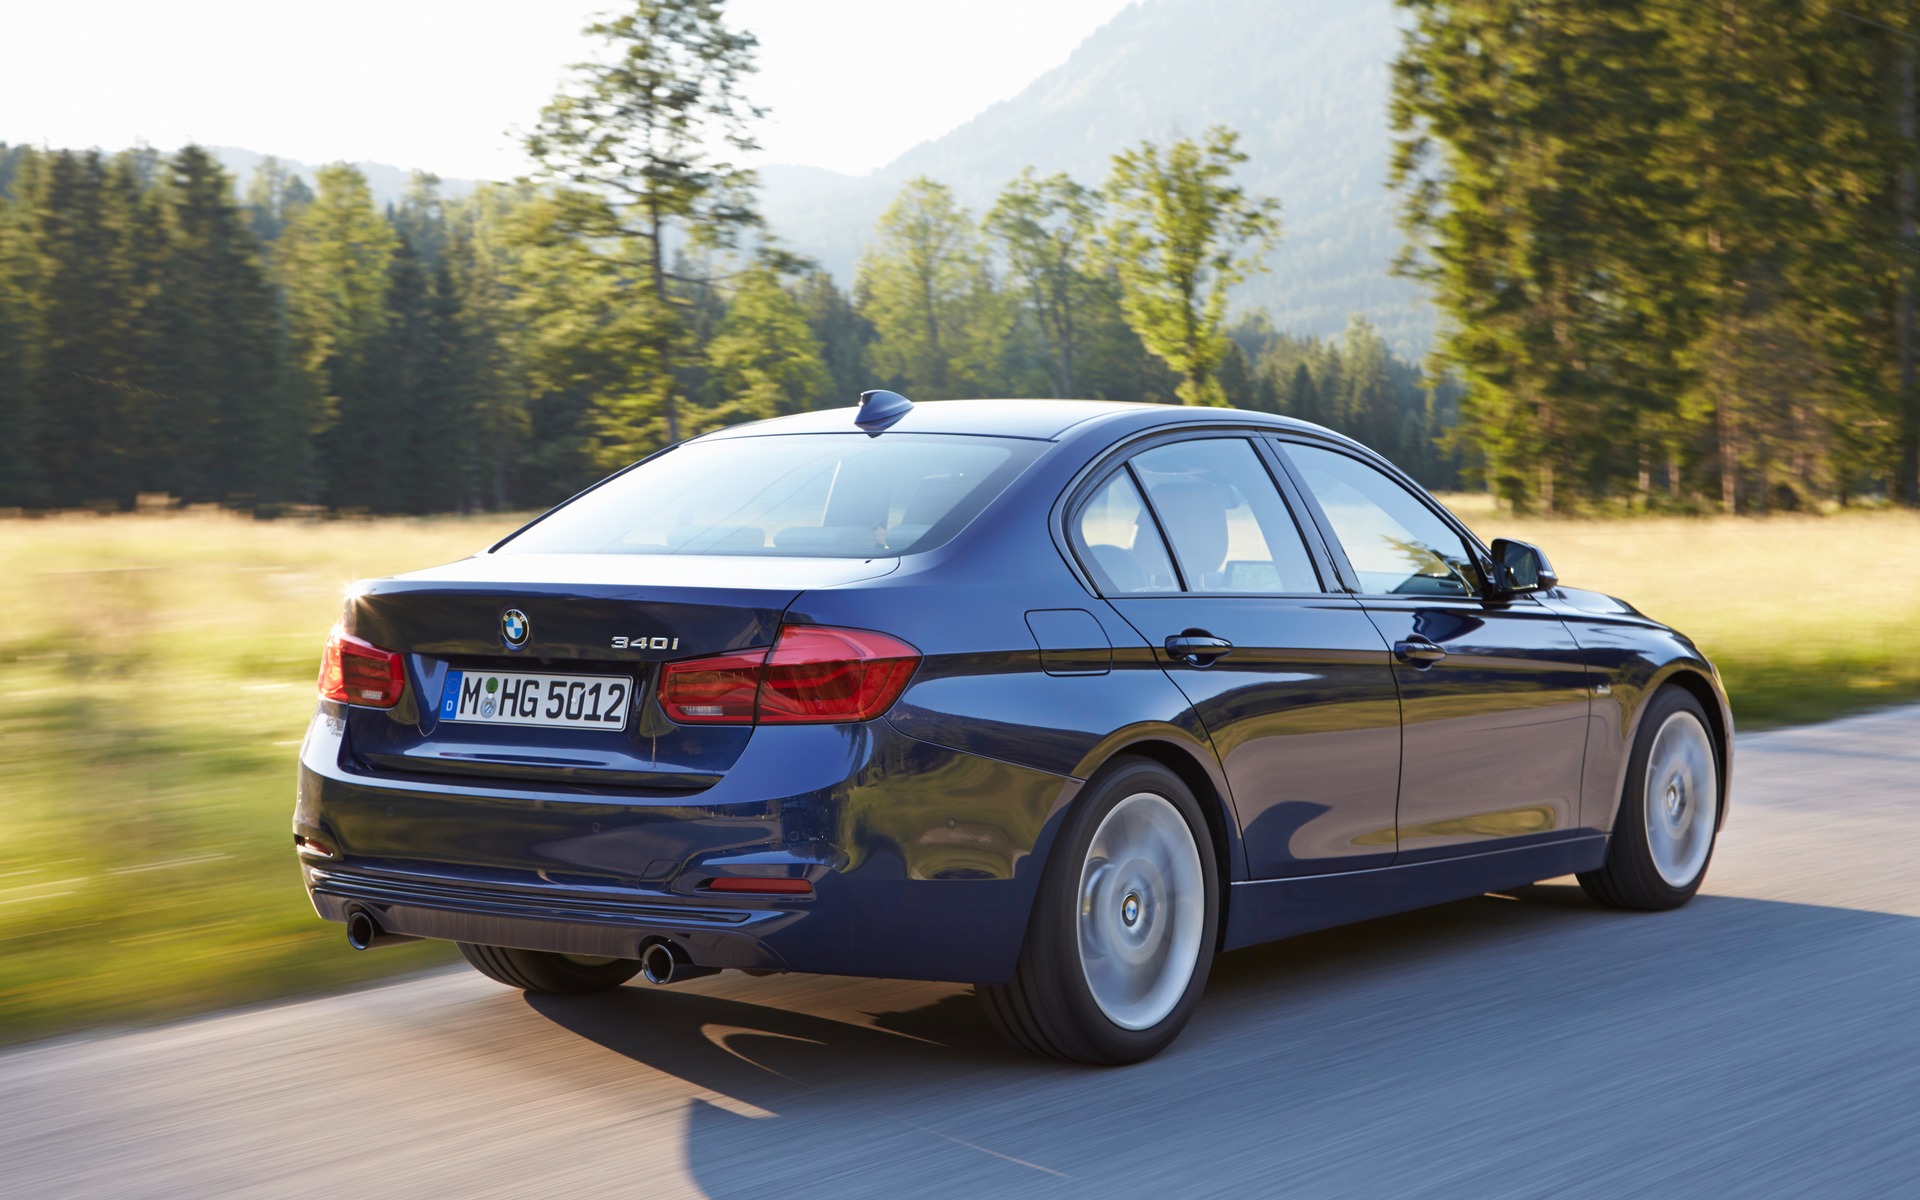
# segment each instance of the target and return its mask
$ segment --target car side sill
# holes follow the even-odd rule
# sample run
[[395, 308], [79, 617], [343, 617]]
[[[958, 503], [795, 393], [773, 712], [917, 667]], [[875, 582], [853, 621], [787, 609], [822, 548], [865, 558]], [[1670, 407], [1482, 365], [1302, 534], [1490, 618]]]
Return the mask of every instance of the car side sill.
[[1231, 883], [1224, 949], [1231, 950], [1294, 935], [1401, 912], [1600, 867], [1606, 858], [1607, 836], [1597, 834], [1528, 847], [1344, 873]]

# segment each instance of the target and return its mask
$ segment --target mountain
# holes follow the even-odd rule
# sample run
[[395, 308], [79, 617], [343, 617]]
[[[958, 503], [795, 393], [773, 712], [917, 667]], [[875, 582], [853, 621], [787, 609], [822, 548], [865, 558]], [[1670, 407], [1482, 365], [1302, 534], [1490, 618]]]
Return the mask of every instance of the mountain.
[[[409, 186], [412, 171], [381, 163], [359, 161], [351, 164], [366, 177], [376, 204], [383, 207], [401, 202]], [[221, 146], [205, 147], [235, 179], [239, 193], [244, 196], [247, 183], [266, 155], [244, 148]], [[460, 179], [441, 179], [439, 191], [443, 199], [460, 198], [472, 192], [476, 181]], [[283, 157], [280, 162], [312, 186], [316, 166]]]
[[[1043, 173], [1064, 169], [1086, 184], [1103, 180], [1111, 154], [1143, 139], [1162, 141], [1224, 123], [1240, 131], [1249, 160], [1240, 177], [1252, 190], [1281, 197], [1286, 231], [1269, 273], [1243, 285], [1237, 300], [1266, 306], [1285, 330], [1326, 334], [1340, 331], [1354, 312], [1367, 314], [1403, 355], [1423, 352], [1435, 321], [1411, 284], [1388, 275], [1387, 265], [1401, 243], [1385, 178], [1389, 144], [1386, 102], [1399, 33], [1391, 0], [1140, 0], [1087, 38], [1063, 64], [958, 128], [914, 148], [871, 175], [856, 177], [810, 167], [762, 167], [763, 208], [771, 227], [792, 249], [816, 258], [845, 282], [876, 218], [907, 178], [922, 174], [948, 183], [978, 214], [1017, 171], [1031, 164]], [[910, 83], [875, 84], [875, 103], [911, 103]]]

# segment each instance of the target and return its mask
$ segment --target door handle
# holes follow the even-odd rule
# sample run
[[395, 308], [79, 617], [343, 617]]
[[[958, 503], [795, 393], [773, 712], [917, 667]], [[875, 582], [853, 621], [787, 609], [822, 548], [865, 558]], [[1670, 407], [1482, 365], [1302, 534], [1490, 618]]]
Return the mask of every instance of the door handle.
[[1215, 637], [1198, 630], [1190, 630], [1178, 635], [1168, 637], [1164, 643], [1166, 651], [1171, 658], [1194, 666], [1203, 667], [1229, 654], [1232, 649], [1232, 643], [1226, 639]]
[[1393, 649], [1396, 656], [1423, 669], [1447, 658], [1447, 651], [1441, 646], [1422, 636], [1416, 635], [1408, 639], [1394, 643]]

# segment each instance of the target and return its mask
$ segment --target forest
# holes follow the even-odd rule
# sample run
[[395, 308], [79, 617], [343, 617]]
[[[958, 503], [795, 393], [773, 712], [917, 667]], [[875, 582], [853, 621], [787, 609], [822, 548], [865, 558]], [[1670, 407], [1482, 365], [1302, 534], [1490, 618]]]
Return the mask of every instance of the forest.
[[1920, 500], [1920, 380], [1916, 380], [1915, 16], [1907, 0], [1607, 0], [1400, 0], [1405, 26], [1389, 114], [1407, 247], [1396, 270], [1420, 283], [1441, 317], [1433, 353], [1418, 365], [1395, 356], [1363, 313], [1337, 338], [1300, 337], [1233, 299], [1284, 237], [1280, 196], [1253, 195], [1237, 181], [1246, 157], [1230, 127], [1119, 150], [1103, 178], [1075, 179], [1037, 162], [972, 212], [946, 180], [911, 178], [876, 223], [847, 285], [786, 248], [759, 214], [749, 156], [763, 111], [749, 100], [756, 46], [714, 0], [633, 0], [586, 31], [597, 55], [565, 80], [525, 138], [532, 174], [448, 200], [424, 173], [400, 202], [379, 206], [355, 169], [335, 164], [308, 181], [270, 160], [239, 186], [206, 151], [0, 149], [0, 508], [131, 507], [143, 497], [280, 512], [303, 507], [405, 513], [538, 508], [660, 447], [727, 423], [852, 402], [865, 387], [890, 387], [916, 398], [1062, 396], [1235, 406], [1293, 414], [1359, 437], [1435, 488], [1482, 487], [1514, 510], [1760, 512]]
[[[592, 193], [533, 184], [491, 185], [451, 203], [421, 174], [404, 202], [380, 212], [352, 167], [322, 168], [314, 189], [269, 162], [239, 197], [216, 161], [192, 145], [171, 155], [7, 149], [0, 157], [0, 331], [0, 506], [128, 506], [143, 494], [278, 510], [290, 504], [409, 513], [544, 506], [670, 441], [733, 422], [855, 402], [861, 389], [887, 385], [916, 398], [1067, 395], [1176, 402], [1182, 376], [1146, 348], [1127, 322], [1116, 272], [1080, 261], [1089, 247], [1054, 243], [1048, 197], [1066, 181], [1016, 180], [993, 212], [976, 219], [931, 180], [911, 183], [878, 227], [851, 292], [770, 244], [725, 254], [667, 234], [662, 295], [649, 290], [647, 242], [608, 232], [617, 215]], [[1243, 407], [1296, 410], [1379, 438], [1446, 480], [1451, 461], [1430, 447], [1447, 414], [1364, 320], [1332, 341], [1285, 337], [1258, 313], [1241, 317], [1217, 347], [1219, 398]]]
[[1443, 315], [1436, 362], [1463, 382], [1461, 440], [1475, 448], [1479, 480], [1508, 504], [1554, 510], [1714, 507], [1730, 514], [1816, 508], [1870, 500], [1920, 506], [1920, 387], [1915, 364], [1916, 198], [1916, 49], [1920, 49], [1920, 8], [1904, 0], [1400, 0], [1408, 31], [1395, 70], [1393, 172], [1410, 240], [1400, 268], [1423, 282]]

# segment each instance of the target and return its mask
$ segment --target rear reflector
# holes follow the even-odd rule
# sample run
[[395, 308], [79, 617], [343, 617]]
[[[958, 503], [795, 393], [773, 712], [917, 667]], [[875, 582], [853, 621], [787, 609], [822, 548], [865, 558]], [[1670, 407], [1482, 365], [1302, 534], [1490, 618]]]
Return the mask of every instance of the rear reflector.
[[707, 880], [706, 890], [717, 892], [744, 894], [811, 894], [813, 890], [812, 884], [806, 879], [781, 878], [721, 877]]
[[878, 632], [818, 626], [784, 625], [772, 649], [755, 649], [665, 665], [661, 675], [660, 701], [669, 718], [683, 724], [743, 724], [857, 723], [877, 718], [896, 702], [922, 658], [914, 647]]
[[404, 693], [405, 678], [401, 655], [347, 634], [336, 625], [330, 633], [324, 652], [318, 680], [318, 689], [322, 698], [341, 703], [384, 709], [394, 708]]

